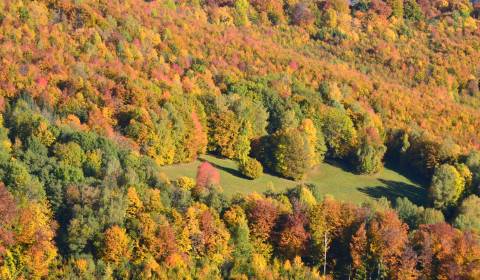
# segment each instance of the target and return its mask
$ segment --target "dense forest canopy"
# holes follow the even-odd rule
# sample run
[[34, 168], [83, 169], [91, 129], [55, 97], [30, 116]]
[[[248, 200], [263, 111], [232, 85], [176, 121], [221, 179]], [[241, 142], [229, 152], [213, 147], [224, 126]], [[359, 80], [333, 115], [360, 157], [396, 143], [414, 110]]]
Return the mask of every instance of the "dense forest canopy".
[[[480, 279], [480, 1], [457, 0], [2, 0], [0, 4], [0, 279]], [[427, 185], [428, 195], [420, 206], [405, 198], [372, 200], [359, 205], [320, 194], [317, 185], [304, 183], [307, 172], [323, 161], [339, 163], [360, 176], [375, 176], [387, 164]], [[238, 162], [238, 171], [245, 180], [254, 180], [266, 173], [297, 181], [299, 186], [285, 191], [243, 194], [227, 197], [217, 168], [206, 160], [199, 165], [196, 177], [167, 178], [161, 166], [192, 162], [206, 153]]]

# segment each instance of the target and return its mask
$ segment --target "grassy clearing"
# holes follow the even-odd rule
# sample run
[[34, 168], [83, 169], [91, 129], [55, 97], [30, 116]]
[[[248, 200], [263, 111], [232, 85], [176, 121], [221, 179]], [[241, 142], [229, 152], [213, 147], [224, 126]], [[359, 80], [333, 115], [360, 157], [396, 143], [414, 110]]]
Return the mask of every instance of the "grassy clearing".
[[[341, 167], [326, 163], [322, 163], [313, 170], [309, 172], [304, 182], [317, 184], [323, 194], [329, 194], [340, 200], [358, 203], [365, 201], [372, 198], [378, 198], [383, 196], [393, 199], [400, 196], [405, 197], [418, 204], [422, 204], [426, 196], [426, 189], [398, 173], [390, 169], [386, 168], [378, 174], [372, 176], [366, 175], [359, 175], [349, 172]], [[211, 163], [219, 170], [221, 178], [221, 183], [226, 194], [230, 196], [238, 192], [242, 193], [261, 192], [271, 189], [275, 191], [281, 191], [295, 186], [301, 183], [266, 174], [255, 180], [246, 179], [239, 173], [235, 162], [227, 159], [222, 159], [209, 155], [205, 155], [198, 160], [192, 163], [174, 165], [162, 167], [162, 171], [171, 179], [175, 179], [181, 176], [196, 177], [196, 170], [201, 161], [205, 160]]]

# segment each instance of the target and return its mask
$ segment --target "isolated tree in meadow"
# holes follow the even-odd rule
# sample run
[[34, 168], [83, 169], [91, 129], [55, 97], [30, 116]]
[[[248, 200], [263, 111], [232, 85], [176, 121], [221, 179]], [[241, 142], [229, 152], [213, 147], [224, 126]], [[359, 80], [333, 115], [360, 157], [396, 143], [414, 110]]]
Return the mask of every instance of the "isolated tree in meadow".
[[260, 162], [253, 158], [248, 157], [245, 161], [239, 162], [239, 171], [245, 176], [250, 179], [256, 179], [260, 177], [263, 173], [263, 168]]
[[219, 185], [220, 183], [220, 175], [219, 173], [213, 165], [208, 162], [205, 161], [200, 164], [197, 169], [196, 183], [196, 187], [200, 189], [201, 190], [207, 188], [212, 185]]
[[432, 180], [429, 191], [434, 207], [440, 209], [444, 209], [448, 207], [456, 204], [462, 193], [464, 189], [465, 185], [464, 179], [454, 166], [447, 164], [443, 164], [436, 169], [434, 174]]

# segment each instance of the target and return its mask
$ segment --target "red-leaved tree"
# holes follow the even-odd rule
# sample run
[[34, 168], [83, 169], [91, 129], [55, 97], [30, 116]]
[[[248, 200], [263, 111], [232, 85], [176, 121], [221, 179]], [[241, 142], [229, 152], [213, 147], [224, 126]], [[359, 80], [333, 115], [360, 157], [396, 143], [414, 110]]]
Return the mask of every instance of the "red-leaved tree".
[[208, 162], [203, 162], [198, 166], [196, 179], [197, 187], [200, 190], [204, 189], [212, 185], [219, 185], [220, 183], [220, 175], [219, 173], [213, 165]]

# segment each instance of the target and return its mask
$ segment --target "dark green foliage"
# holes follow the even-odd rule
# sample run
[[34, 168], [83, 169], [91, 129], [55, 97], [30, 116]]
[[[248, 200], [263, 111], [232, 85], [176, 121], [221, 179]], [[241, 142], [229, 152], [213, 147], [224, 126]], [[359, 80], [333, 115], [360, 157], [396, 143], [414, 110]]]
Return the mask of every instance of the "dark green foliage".
[[476, 232], [480, 232], [480, 198], [475, 195], [471, 195], [464, 200], [461, 204], [459, 208], [459, 212], [457, 216], [454, 221], [454, 225], [459, 228], [463, 230], [471, 230]]
[[416, 0], [408, 0], [404, 2], [404, 14], [405, 18], [414, 21], [419, 21], [423, 19], [424, 19], [424, 15], [421, 9]]
[[355, 166], [358, 172], [362, 174], [373, 174], [379, 172], [383, 166], [382, 159], [383, 161], [383, 156], [386, 150], [386, 148], [383, 144], [379, 144], [363, 140], [360, 144], [355, 154]]
[[322, 129], [328, 149], [328, 156], [333, 158], [342, 159], [348, 156], [355, 146], [357, 142], [357, 133], [351, 120], [344, 110], [333, 108], [329, 108], [324, 114], [322, 120], [323, 125]]
[[395, 202], [395, 209], [399, 216], [399, 218], [409, 225], [410, 229], [417, 229], [420, 225], [425, 224], [434, 224], [439, 223], [444, 221], [444, 218], [442, 212], [431, 208], [423, 208], [425, 207], [415, 205], [406, 198], [398, 198]]

